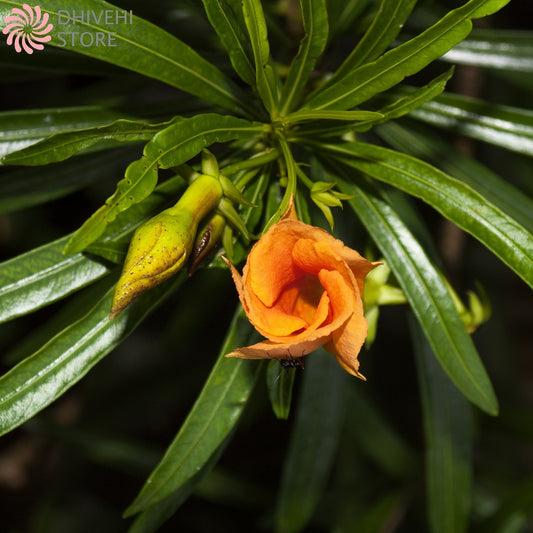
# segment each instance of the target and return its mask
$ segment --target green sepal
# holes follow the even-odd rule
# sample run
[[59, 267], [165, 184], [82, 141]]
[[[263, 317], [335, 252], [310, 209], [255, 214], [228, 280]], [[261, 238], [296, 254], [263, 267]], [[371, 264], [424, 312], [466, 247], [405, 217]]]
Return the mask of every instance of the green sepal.
[[239, 190], [233, 183], [230, 179], [223, 175], [219, 174], [219, 179], [223, 192], [224, 196], [233, 202], [239, 203], [244, 205], [248, 207], [258, 207], [248, 200]]
[[248, 241], [251, 240], [251, 236], [246, 226], [239, 216], [237, 212], [230, 201], [226, 198], [222, 198], [219, 203], [217, 209], [217, 213], [221, 214], [235, 229], [242, 233], [242, 234]]
[[207, 149], [202, 149], [202, 159], [201, 164], [202, 174], [203, 174], [215, 177], [219, 177], [219, 168], [217, 160], [215, 156]]
[[233, 263], [235, 258], [234, 252], [233, 239], [233, 229], [229, 226], [227, 224], [224, 228], [222, 235], [222, 244], [226, 255], [229, 260]]

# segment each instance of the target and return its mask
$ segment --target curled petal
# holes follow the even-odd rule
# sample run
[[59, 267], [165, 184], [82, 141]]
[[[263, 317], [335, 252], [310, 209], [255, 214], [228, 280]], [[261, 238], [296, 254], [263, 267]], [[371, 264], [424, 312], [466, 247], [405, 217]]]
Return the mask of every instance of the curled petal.
[[303, 341], [299, 343], [290, 342], [284, 343], [273, 342], [266, 340], [247, 347], [236, 349], [224, 357], [236, 357], [248, 359], [274, 359], [283, 360], [302, 357], [321, 347], [323, 343], [319, 340], [311, 341]]
[[342, 327], [332, 333], [331, 340], [323, 347], [335, 356], [338, 362], [347, 372], [364, 380], [364, 376], [358, 371], [360, 365], [358, 359], [358, 355], [363, 345], [367, 335], [368, 325], [364, 316], [362, 303], [358, 300], [353, 314]]

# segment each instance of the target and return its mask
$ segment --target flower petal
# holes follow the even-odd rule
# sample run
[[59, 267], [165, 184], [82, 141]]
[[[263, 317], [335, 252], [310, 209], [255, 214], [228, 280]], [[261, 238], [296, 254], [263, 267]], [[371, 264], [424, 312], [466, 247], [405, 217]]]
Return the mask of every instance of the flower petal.
[[358, 360], [358, 356], [367, 335], [368, 325], [363, 312], [363, 306], [361, 300], [357, 298], [357, 302], [354, 312], [348, 320], [343, 326], [332, 333], [330, 341], [323, 347], [335, 356], [339, 364], [348, 372], [353, 375], [365, 380], [364, 376], [358, 371], [360, 365]]
[[381, 262], [371, 262], [364, 258], [356, 251], [346, 246], [339, 240], [335, 239], [331, 246], [335, 253], [339, 255], [346, 263], [353, 273], [359, 287], [360, 294], [363, 294], [364, 281], [367, 274], [376, 267], [382, 264]]
[[277, 299], [285, 286], [304, 274], [294, 265], [291, 253], [294, 246], [299, 238], [299, 234], [292, 231], [291, 224], [299, 222], [287, 220], [274, 226], [255, 244], [250, 253], [247, 264], [243, 271], [246, 286], [260, 299], [265, 306], [271, 307]]
[[323, 340], [317, 339], [308, 341], [280, 343], [266, 340], [247, 347], [236, 349], [224, 357], [236, 357], [248, 359], [275, 359], [282, 360], [302, 357], [321, 347], [324, 343]]

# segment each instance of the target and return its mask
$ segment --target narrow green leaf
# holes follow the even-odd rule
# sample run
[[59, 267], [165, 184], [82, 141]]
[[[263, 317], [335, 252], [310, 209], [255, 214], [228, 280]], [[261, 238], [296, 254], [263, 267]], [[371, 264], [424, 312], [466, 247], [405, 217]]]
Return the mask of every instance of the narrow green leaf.
[[[360, 113], [375, 113], [375, 115], [369, 115], [368, 119], [364, 119], [362, 114], [361, 117], [362, 120], [341, 126], [317, 126], [307, 127], [301, 131], [308, 137], [313, 136], [330, 137], [337, 136], [356, 131], [366, 131], [376, 125], [401, 117], [423, 105], [430, 100], [441, 94], [453, 73], [453, 68], [442, 74], [423, 87], [418, 88], [408, 92], [408, 95], [398, 99], [377, 111], [360, 111]], [[330, 113], [333, 117], [336, 113], [340, 119], [345, 112], [347, 117], [352, 113], [358, 113], [358, 111], [309, 111], [303, 110], [288, 116], [289, 120], [294, 115], [306, 116], [306, 114], [319, 116], [323, 114], [325, 119]], [[403, 94], [402, 90], [399, 94]]]
[[526, 109], [500, 105], [458, 95], [446, 93], [409, 114], [414, 118], [497, 146], [528, 155], [533, 155], [533, 111]]
[[156, 134], [152, 141], [147, 144], [144, 151], [151, 161], [156, 160], [161, 168], [167, 168], [179, 165], [197, 155], [204, 148], [214, 143], [227, 142], [236, 139], [246, 139], [263, 134], [267, 130], [267, 126], [258, 122], [254, 122], [226, 115], [221, 115], [213, 113], [208, 113], [195, 116], [172, 125]]
[[380, 249], [399, 282], [413, 310], [441, 365], [464, 395], [489, 414], [495, 415], [498, 411], [498, 404], [492, 386], [470, 336], [467, 333], [444, 280], [428, 258], [426, 253], [388, 203], [384, 202], [368, 185], [349, 183], [343, 170], [335, 167], [335, 179], [344, 193], [355, 195], [348, 201]]
[[383, 181], [425, 201], [454, 223], [475, 237], [512, 269], [528, 284], [533, 287], [533, 236], [523, 227], [467, 185], [451, 177], [427, 163], [396, 151], [365, 143], [346, 143], [339, 146], [328, 145], [328, 149], [338, 154], [350, 154], [356, 157], [344, 160], [347, 164], [376, 179]]
[[120, 213], [149, 196], [157, 184], [158, 174], [158, 167], [167, 168], [181, 165], [215, 142], [226, 142], [234, 139], [250, 137], [262, 133], [265, 127], [261, 124], [233, 117], [214, 114], [201, 114], [175, 123], [155, 135], [150, 142], [145, 145], [143, 157], [129, 165], [122, 180], [118, 183], [116, 191], [75, 233], [65, 249], [65, 253], [75, 253], [85, 249], [105, 231], [107, 225], [115, 219]]
[[[70, 237], [69, 235], [0, 264], [0, 323], [28, 313], [55, 302], [110, 273], [114, 267], [94, 255], [78, 253], [66, 256], [61, 253]], [[96, 243], [94, 252], [99, 252], [101, 248], [107, 249], [108, 254], [101, 254], [111, 259], [120, 259], [119, 250], [126, 250], [131, 235], [138, 224], [150, 216], [156, 211], [168, 206], [170, 202], [175, 203], [175, 198], [184, 186], [184, 181], [179, 178], [166, 182], [148, 199], [120, 217], [110, 225], [100, 241]]]
[[[144, 155], [141, 160], [135, 161], [128, 166], [125, 178], [119, 181], [115, 193], [107, 199], [104, 205], [91, 215], [71, 237], [64, 249], [63, 253], [67, 255], [81, 252], [102, 235], [108, 225], [122, 212], [129, 208], [132, 204], [137, 203], [148, 197], [157, 184], [157, 161], [151, 162]], [[136, 176], [135, 182], [129, 176]]]
[[[393, 120], [409, 113], [435, 98], [443, 92], [449, 79], [453, 76], [453, 68], [435, 78], [425, 86], [418, 88], [410, 88], [405, 96], [402, 97], [383, 108], [378, 111], [382, 116], [381, 118], [377, 117], [361, 124], [356, 124], [353, 128], [357, 131], [366, 131], [372, 126]], [[399, 94], [404, 94], [403, 89]]]
[[98, 258], [77, 254], [67, 257], [61, 253], [70, 236], [67, 236], [56, 241], [34, 249], [24, 254], [0, 264], [0, 298], [2, 302], [0, 309], [0, 321], [3, 322], [28, 313], [54, 302], [108, 274], [112, 269]]
[[253, 60], [253, 53], [245, 31], [239, 20], [229, 4], [224, 0], [202, 0], [209, 20], [220, 39], [223, 46], [228, 54], [233, 67], [236, 73], [240, 76], [242, 80], [252, 86], [255, 84], [255, 70]]
[[473, 424], [470, 406], [438, 364], [432, 350], [415, 320], [411, 316], [410, 329], [414, 344], [422, 403], [425, 439], [426, 488], [428, 504], [427, 510], [431, 533], [461, 533], [467, 531], [470, 511], [473, 469], [472, 462], [472, 440]]
[[304, 375], [304, 379], [296, 417], [283, 470], [280, 490], [277, 502], [275, 532], [280, 533], [290, 533], [304, 530], [310, 519], [324, 491], [335, 456], [344, 413], [345, 394], [348, 377], [330, 355], [320, 350], [308, 359]]
[[[242, 113], [246, 101], [238, 87], [216, 67], [204, 59], [186, 44], [153, 24], [102, 0], [83, 0], [83, 5], [78, 7], [77, 15], [84, 14], [83, 22], [79, 17], [74, 21], [70, 15], [67, 20], [64, 12], [59, 19], [59, 10], [73, 14], [72, 0], [43, 0], [40, 4], [41, 9], [50, 16], [49, 21], [55, 26], [51, 32], [52, 40], [47, 44], [96, 58], [162, 81], [198, 97], [236, 112]], [[13, 7], [22, 7], [24, 1], [10, 0], [0, 0], [0, 20], [9, 13]], [[97, 14], [111, 12], [113, 24], [107, 24], [104, 16], [98, 21], [94, 21], [94, 15], [87, 21], [87, 14]], [[99, 36], [102, 42], [97, 42]]]
[[[307, 136], [320, 136], [325, 137], [338, 136], [355, 131], [360, 132], [366, 131], [378, 124], [384, 123], [403, 116], [439, 95], [445, 88], [447, 82], [453, 73], [453, 68], [442, 74], [423, 87], [410, 90], [407, 95], [402, 97], [381, 109], [367, 119], [349, 124], [338, 126], [317, 126], [307, 127], [301, 131]], [[302, 110], [297, 113], [305, 116], [305, 113], [319, 115], [323, 113], [325, 118], [328, 113], [333, 114], [337, 113], [340, 118], [344, 112], [345, 114], [357, 113], [357, 111], [308, 111]], [[401, 95], [405, 91], [398, 91]]]
[[318, 90], [306, 103], [306, 108], [317, 109], [348, 109], [393, 86], [402, 81], [404, 77], [414, 74], [442, 55], [467, 36], [472, 27], [471, 18], [476, 18], [497, 10], [504, 6], [510, 0], [472, 0], [463, 6], [450, 12], [438, 22], [418, 36], [389, 51], [374, 62], [358, 67], [331, 85]]
[[[81, 106], [78, 107], [39, 109], [16, 111], [6, 111], [0, 113], [0, 157], [12, 152], [19, 150], [53, 134], [109, 124], [115, 120], [126, 117], [98, 106]], [[3, 19], [0, 12], [0, 21]]]
[[280, 115], [285, 115], [291, 111], [307, 81], [318, 59], [321, 55], [327, 43], [328, 35], [328, 25], [327, 12], [325, 0], [303, 0], [300, 4], [305, 34], [302, 40], [297, 54], [291, 63], [287, 77], [281, 93], [280, 102], [281, 102]]
[[414, 7], [417, 0], [381, 0], [380, 5], [371, 24], [357, 45], [328, 82], [329, 85], [334, 81], [343, 77], [355, 68], [362, 64], [368, 63], [376, 59], [382, 52], [386, 50], [399, 33]]
[[62, 197], [96, 182], [104, 182], [112, 180], [122, 173], [124, 168], [132, 158], [138, 156], [138, 149], [133, 150], [129, 147], [84, 155], [65, 162], [50, 165], [38, 170], [31, 168], [15, 169], [0, 174], [0, 213], [7, 213], [37, 205]]
[[39, 324], [32, 328], [30, 333], [22, 338], [2, 354], [2, 360], [5, 365], [11, 367], [30, 356], [37, 351], [53, 337], [75, 322], [87, 315], [90, 311], [111, 287], [115, 282], [114, 276], [108, 275], [91, 283], [85, 290], [81, 290], [74, 296], [62, 304], [57, 312], [53, 313], [51, 317], [39, 322]]
[[137, 516], [132, 526], [128, 529], [128, 533], [150, 533], [158, 531], [161, 526], [171, 517], [188, 498], [200, 482], [202, 482], [212, 470], [225, 450], [232, 436], [230, 432], [230, 434], [211, 456], [205, 464], [199, 470], [177, 490], [162, 500], [147, 509]]
[[457, 150], [450, 150], [448, 143], [442, 140], [427, 128], [422, 125], [410, 124], [406, 127], [395, 121], [378, 126], [375, 131], [378, 135], [394, 148], [415, 156], [432, 163], [451, 175], [467, 184], [526, 228], [529, 232], [533, 232], [533, 200], [523, 192], [498, 176], [478, 161], [461, 153]]
[[252, 327], [239, 308], [235, 315], [219, 357], [196, 402], [174, 440], [159, 464], [152, 473], [134, 501], [125, 512], [125, 516], [130, 516], [146, 509], [161, 501], [177, 490], [194, 475], [206, 462], [235, 426], [253, 388], [261, 365], [256, 361], [237, 359], [227, 359], [223, 356], [236, 348], [248, 344], [253, 333]]
[[2, 158], [3, 164], [31, 166], [47, 164], [62, 161], [84, 150], [90, 149], [94, 150], [100, 147], [112, 147], [119, 143], [131, 143], [150, 140], [156, 133], [183, 119], [179, 117], [168, 122], [156, 124], [141, 121], [135, 121], [120, 119], [108, 125], [52, 135], [41, 141], [26, 148], [9, 154]]
[[326, 120], [354, 121], [363, 122], [382, 119], [384, 115], [380, 112], [359, 110], [351, 111], [341, 111], [329, 110], [319, 111], [303, 109], [290, 114], [283, 119], [291, 123], [297, 123], [305, 121]]
[[255, 65], [255, 77], [257, 90], [266, 109], [273, 117], [277, 116], [278, 96], [278, 80], [272, 64], [268, 39], [266, 23], [262, 6], [260, 0], [242, 0], [242, 5], [244, 17], [252, 47]]
[[288, 419], [291, 405], [293, 385], [297, 368], [282, 368], [277, 360], [273, 360], [269, 362], [266, 376], [270, 402], [275, 415], [279, 419]]
[[114, 320], [108, 319], [114, 289], [111, 289], [87, 315], [64, 330], [31, 356], [20, 363], [0, 378], [0, 436], [19, 426], [51, 403], [77, 382], [98, 362], [128, 336], [145, 317], [185, 280], [185, 273], [142, 295], [127, 310]]
[[483, 29], [479, 28], [472, 31], [468, 38], [459, 43], [441, 58], [444, 61], [461, 64], [473, 65], [485, 68], [519, 72], [533, 72], [533, 32], [527, 31], [513, 31], [494, 29]]

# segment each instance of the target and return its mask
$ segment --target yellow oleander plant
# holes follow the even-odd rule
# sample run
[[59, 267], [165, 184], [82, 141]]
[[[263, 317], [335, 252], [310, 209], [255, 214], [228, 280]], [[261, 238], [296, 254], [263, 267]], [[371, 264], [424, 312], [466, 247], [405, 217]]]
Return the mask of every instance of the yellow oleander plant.
[[533, 488], [531, 462], [531, 288], [533, 284], [533, 207], [531, 177], [533, 149], [533, 38], [530, 2], [499, 0], [191, 0], [158, 2], [87, 0], [41, 0], [38, 6], [15, 0], [0, 0], [2, 109], [0, 116], [0, 493], [3, 529], [33, 533], [73, 531], [196, 531], [510, 533], [532, 530]]

